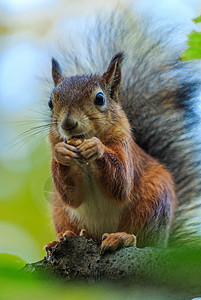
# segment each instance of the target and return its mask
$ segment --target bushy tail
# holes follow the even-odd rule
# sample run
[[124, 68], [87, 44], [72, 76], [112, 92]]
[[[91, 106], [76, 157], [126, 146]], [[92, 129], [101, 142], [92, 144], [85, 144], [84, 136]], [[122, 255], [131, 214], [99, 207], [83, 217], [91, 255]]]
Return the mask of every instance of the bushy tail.
[[[201, 191], [201, 178], [200, 135], [199, 131], [200, 123], [200, 116], [198, 111], [199, 103], [200, 81], [201, 77], [196, 62], [182, 62], [178, 59], [183, 50], [182, 45], [176, 42], [175, 36], [177, 29], [166, 30], [158, 25], [153, 26], [151, 20], [145, 20], [137, 19], [128, 12], [119, 13], [115, 12], [108, 16], [100, 19], [88, 32], [87, 36], [79, 44], [77, 39], [74, 45], [80, 44], [80, 50], [73, 46], [73, 51], [63, 51], [64, 67], [66, 64], [67, 77], [78, 73], [100, 73], [104, 71], [113, 55], [122, 50], [125, 54], [125, 60], [123, 68], [122, 105], [131, 123], [136, 141], [145, 151], [165, 164], [174, 177], [179, 206], [170, 237], [170, 245], [178, 241], [181, 246], [181, 241], [191, 240], [198, 227], [194, 218], [200, 205], [199, 199]], [[188, 234], [182, 227], [188, 222]], [[187, 238], [190, 232], [190, 239]]]

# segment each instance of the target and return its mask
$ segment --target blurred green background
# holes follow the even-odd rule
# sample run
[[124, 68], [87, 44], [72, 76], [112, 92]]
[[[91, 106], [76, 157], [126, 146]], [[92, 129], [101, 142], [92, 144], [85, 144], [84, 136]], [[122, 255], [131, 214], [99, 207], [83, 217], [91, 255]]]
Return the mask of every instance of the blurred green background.
[[[44, 130], [40, 129], [33, 130], [32, 127], [47, 124], [49, 110], [47, 104], [52, 84], [49, 80], [51, 70], [50, 61], [52, 55], [57, 56], [57, 48], [64, 43], [68, 43], [68, 36], [76, 36], [76, 32], [84, 33], [85, 25], [89, 25], [95, 14], [110, 10], [118, 4], [120, 9], [129, 5], [134, 13], [151, 14], [157, 19], [162, 19], [165, 24], [181, 23], [187, 34], [192, 26], [191, 19], [201, 14], [201, 5], [200, 0], [191, 0], [187, 1], [177, 0], [172, 1], [144, 0], [140, 2], [136, 1], [122, 0], [118, 1], [112, 0], [97, 1], [79, 0], [70, 1], [60, 0], [0, 0], [0, 133], [0, 254], [0, 272], [0, 283], [4, 288], [4, 299], [9, 291], [9, 281], [5, 278], [17, 278], [15, 271], [26, 262], [31, 262], [42, 259], [45, 253], [43, 248], [46, 243], [55, 239], [54, 229], [51, 220], [51, 206], [50, 202], [51, 194], [50, 161], [51, 155], [47, 141], [48, 127]], [[35, 284], [27, 278], [27, 292]], [[113, 293], [116, 299], [121, 299], [123, 295]], [[49, 299], [56, 292], [52, 290], [49, 293]], [[40, 285], [38, 294], [43, 295]], [[100, 289], [100, 299], [104, 298]], [[154, 299], [163, 299], [156, 295]], [[37, 292], [32, 298], [38, 297]], [[106, 297], [110, 298], [110, 292]], [[4, 279], [1, 274], [6, 275]], [[17, 288], [17, 281], [14, 286]], [[10, 254], [17, 256], [8, 256]], [[76, 293], [73, 297], [76, 299]]]

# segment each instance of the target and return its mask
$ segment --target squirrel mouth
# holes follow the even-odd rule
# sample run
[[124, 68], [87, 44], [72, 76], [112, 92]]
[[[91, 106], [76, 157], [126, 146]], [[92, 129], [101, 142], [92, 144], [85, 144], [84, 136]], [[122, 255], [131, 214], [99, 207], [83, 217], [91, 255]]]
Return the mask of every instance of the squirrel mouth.
[[85, 134], [78, 134], [80, 135], [75, 135], [70, 138], [72, 138], [79, 139], [77, 138], [84, 139], [85, 138]]
[[85, 139], [89, 137], [90, 137], [92, 132], [90, 131], [85, 133], [84, 133], [71, 136], [71, 138], [80, 139]]
[[62, 139], [64, 140], [72, 138], [77, 139], [86, 139], [90, 137], [92, 137], [92, 132], [91, 130], [87, 132], [79, 133], [68, 132], [62, 128], [61, 127], [59, 124], [58, 129], [59, 133]]

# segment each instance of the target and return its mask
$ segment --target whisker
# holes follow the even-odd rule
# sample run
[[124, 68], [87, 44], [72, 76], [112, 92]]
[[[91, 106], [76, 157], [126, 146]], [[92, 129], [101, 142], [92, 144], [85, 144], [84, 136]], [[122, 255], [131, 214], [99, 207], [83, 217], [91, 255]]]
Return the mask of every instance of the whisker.
[[[43, 81], [45, 81], [50, 89], [52, 89], [52, 84], [48, 78], [47, 77], [43, 70], [40, 68], [40, 70], [43, 76], [42, 77]], [[41, 81], [41, 77], [39, 77], [40, 82]]]
[[19, 151], [29, 140], [34, 138], [37, 137], [36, 142], [37, 140], [37, 145], [39, 140], [39, 144], [40, 143], [45, 139], [47, 135], [46, 133], [42, 135], [39, 136], [37, 131], [36, 133], [35, 133], [32, 133], [31, 135], [24, 137], [24, 140], [18, 141], [18, 142], [14, 144], [12, 148], [13, 148], [19, 145], [19, 146], [15, 151], [15, 153]]
[[49, 114], [44, 112], [39, 111], [29, 108], [30, 109], [26, 109], [29, 111], [41, 114], [42, 115], [50, 117], [51, 116], [50, 112]]
[[[47, 135], [47, 131], [49, 127], [49, 124], [44, 124], [46, 125], [41, 125], [30, 128], [23, 132], [19, 134], [14, 138], [9, 141], [5, 146], [11, 145], [12, 144], [13, 148], [14, 147], [24, 139], [32, 137], [35, 135], [39, 134], [37, 133], [42, 133], [42, 131], [46, 132], [46, 137]], [[18, 141], [17, 142], [17, 143], [14, 142]], [[13, 144], [14, 143], [16, 144]]]
[[90, 109], [86, 111], [82, 114], [80, 119], [82, 120], [84, 117], [85, 115], [86, 117], [86, 114], [90, 112], [93, 108], [92, 106]]
[[43, 123], [42, 122], [46, 123], [43, 125], [50, 124], [50, 120], [40, 119], [30, 119], [28, 120], [24, 120], [10, 121], [0, 122], [0, 124], [13, 124], [18, 126], [29, 125], [32, 123], [35, 124], [35, 123], [39, 124], [39, 122]]

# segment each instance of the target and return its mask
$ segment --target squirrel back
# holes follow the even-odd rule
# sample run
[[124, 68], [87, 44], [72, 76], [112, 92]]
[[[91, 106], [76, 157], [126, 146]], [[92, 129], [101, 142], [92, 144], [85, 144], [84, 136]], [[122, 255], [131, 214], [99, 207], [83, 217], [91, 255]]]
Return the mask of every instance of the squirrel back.
[[[114, 13], [107, 18], [99, 20], [91, 31], [82, 46], [86, 45], [85, 51], [80, 54], [78, 49], [64, 52], [67, 76], [71, 76], [78, 73], [99, 74], [105, 69], [110, 59], [115, 53], [123, 51], [126, 55], [123, 67], [123, 80], [121, 92], [121, 104], [129, 120], [136, 143], [147, 153], [166, 166], [172, 175], [176, 186], [176, 194], [179, 205], [171, 232], [169, 241], [170, 245], [179, 239], [179, 244], [186, 239], [187, 234], [184, 235], [183, 226], [190, 222], [197, 209], [201, 190], [201, 184], [199, 128], [199, 114], [197, 110], [197, 106], [200, 81], [195, 62], [181, 62], [179, 58], [182, 50], [180, 46], [174, 48], [166, 46], [174, 34], [166, 31], [164, 37], [159, 31], [143, 21], [136, 20], [127, 12], [123, 14]], [[197, 228], [192, 226], [189, 232], [193, 233]]]

